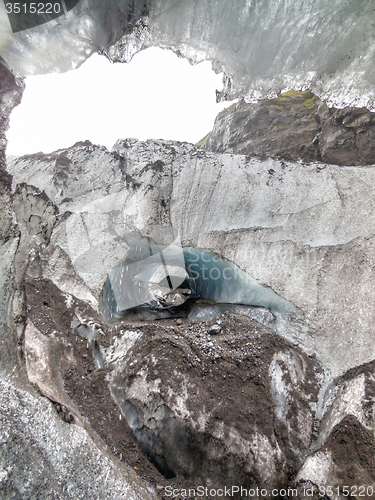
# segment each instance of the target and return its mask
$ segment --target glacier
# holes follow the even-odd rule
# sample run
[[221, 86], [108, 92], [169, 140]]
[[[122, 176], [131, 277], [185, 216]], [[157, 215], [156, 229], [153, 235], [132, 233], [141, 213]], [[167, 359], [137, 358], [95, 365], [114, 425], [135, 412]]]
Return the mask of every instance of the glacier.
[[[206, 151], [190, 144], [167, 141], [119, 140], [111, 150], [85, 142], [65, 150], [4, 161], [9, 112], [21, 99], [24, 75], [72, 70], [97, 51], [114, 62], [129, 62], [136, 52], [154, 45], [173, 51], [193, 63], [209, 59], [215, 71], [224, 71], [224, 86], [217, 99], [241, 96], [247, 103], [261, 97], [274, 97], [287, 88], [312, 90], [326, 104], [374, 107], [374, 7], [372, 1], [273, 0], [204, 1], [192, 0], [114, 1], [82, 0], [66, 16], [23, 32], [11, 33], [3, 2], [0, 6], [0, 68], [4, 77], [0, 87], [0, 204], [0, 324], [0, 422], [0, 496], [27, 498], [127, 498], [158, 499], [172, 475], [224, 486], [232, 481], [250, 487], [299, 487], [297, 498], [305, 498], [305, 484], [335, 485], [373, 483], [375, 364], [374, 357], [375, 165], [313, 162]], [[220, 303], [194, 309], [188, 319], [110, 324], [100, 317], [99, 305], [105, 282], [112, 284], [113, 308], [129, 308], [129, 296], [122, 286], [124, 265], [132, 266], [131, 280], [139, 289], [139, 299], [157, 306], [174, 301], [181, 306], [194, 294]], [[353, 127], [353, 117], [362, 140], [367, 112], [346, 110], [341, 122]], [[290, 322], [281, 313], [293, 304], [304, 314], [301, 322]], [[226, 291], [215, 277], [235, 268], [236, 279]], [[229, 298], [270, 308], [233, 304], [224, 312], [222, 301]], [[126, 235], [138, 231], [146, 239], [132, 247]], [[144, 454], [133, 454], [137, 443], [159, 470], [153, 471]], [[178, 233], [182, 249], [170, 247]], [[138, 443], [129, 437], [128, 423]]]
[[375, 64], [375, 36], [374, 32], [375, 10], [372, 0], [353, 2], [349, 0], [324, 1], [304, 0], [297, 2], [289, 0], [261, 1], [257, 0], [219, 1], [179, 0], [107, 0], [82, 0], [65, 15], [40, 26], [16, 33], [12, 33], [4, 4], [0, 3], [0, 56], [7, 66], [19, 76], [67, 71], [76, 68], [95, 52], [99, 52], [114, 62], [129, 62], [135, 53], [148, 47], [155, 46], [171, 50], [195, 64], [203, 60], [210, 60], [215, 72], [224, 72], [224, 87], [218, 94], [219, 101], [243, 96], [248, 102], [267, 97], [274, 97], [281, 91], [293, 88], [299, 90], [309, 89], [330, 105], [342, 107], [346, 105], [364, 106], [375, 110]]

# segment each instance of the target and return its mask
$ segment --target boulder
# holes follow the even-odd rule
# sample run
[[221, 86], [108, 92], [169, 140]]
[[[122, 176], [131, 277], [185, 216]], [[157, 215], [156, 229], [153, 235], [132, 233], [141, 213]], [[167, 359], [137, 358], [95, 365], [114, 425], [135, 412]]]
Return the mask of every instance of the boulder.
[[248, 104], [242, 100], [219, 113], [215, 121], [213, 129], [198, 145], [207, 151], [222, 152], [255, 156], [262, 158], [270, 157], [296, 161], [300, 160], [311, 161], [321, 160], [317, 137], [321, 130], [321, 116], [327, 108], [318, 97], [309, 91], [301, 92], [289, 91], [274, 99], [262, 100], [255, 104]]

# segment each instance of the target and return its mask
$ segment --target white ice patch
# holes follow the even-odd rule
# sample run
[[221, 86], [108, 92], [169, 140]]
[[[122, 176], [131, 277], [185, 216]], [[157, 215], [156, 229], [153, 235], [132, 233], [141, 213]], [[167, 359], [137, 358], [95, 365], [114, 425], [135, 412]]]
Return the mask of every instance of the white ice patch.
[[299, 480], [308, 480], [315, 484], [320, 485], [326, 485], [327, 478], [332, 478], [332, 473], [335, 468], [330, 452], [317, 452], [317, 453], [307, 458], [302, 468], [295, 479], [296, 484]]
[[174, 370], [173, 375], [174, 380], [174, 384], [178, 384], [179, 388], [178, 394], [175, 389], [169, 388], [168, 391], [168, 396], [172, 399], [171, 410], [179, 417], [183, 419], [187, 419], [191, 417], [191, 413], [187, 406], [187, 402], [191, 394], [195, 394], [196, 388], [193, 384], [189, 383], [188, 378]]
[[73, 296], [69, 294], [65, 293], [63, 293], [63, 294], [65, 298], [66, 303], [66, 307], [69, 309], [72, 305], [74, 301]]
[[136, 400], [145, 402], [149, 402], [154, 400], [155, 394], [160, 394], [160, 385], [162, 384], [162, 380], [159, 378], [149, 381], [147, 380], [148, 372], [145, 370], [140, 370], [137, 374], [137, 376], [132, 383], [128, 389], [126, 395], [126, 399], [130, 402], [133, 398]]
[[112, 345], [107, 348], [101, 348], [101, 351], [106, 364], [112, 364], [122, 360], [140, 337], [142, 336], [142, 333], [129, 330], [123, 331], [121, 337], [115, 337]]

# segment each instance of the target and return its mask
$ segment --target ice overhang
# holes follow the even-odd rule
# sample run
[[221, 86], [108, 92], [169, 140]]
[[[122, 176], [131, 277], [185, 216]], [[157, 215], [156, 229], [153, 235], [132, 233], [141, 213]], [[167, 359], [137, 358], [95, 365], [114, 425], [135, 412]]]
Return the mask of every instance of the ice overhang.
[[375, 9], [372, 0], [353, 2], [346, 0], [303, 0], [296, 2], [288, 0], [236, 0], [236, 2], [191, 0], [81, 0], [65, 14], [39, 26], [13, 33], [4, 2], [0, 3], [0, 55], [12, 71], [22, 76], [52, 72], [63, 72], [76, 68], [95, 52], [100, 52], [115, 62], [129, 62], [135, 53], [150, 46], [157, 46], [171, 50], [195, 63], [206, 59], [211, 61], [215, 71], [225, 71], [225, 87], [219, 98], [244, 97], [248, 100], [275, 96], [280, 91], [291, 88], [300, 90], [308, 88], [331, 105], [342, 106], [347, 105], [364, 106], [375, 110], [375, 35], [374, 31]]

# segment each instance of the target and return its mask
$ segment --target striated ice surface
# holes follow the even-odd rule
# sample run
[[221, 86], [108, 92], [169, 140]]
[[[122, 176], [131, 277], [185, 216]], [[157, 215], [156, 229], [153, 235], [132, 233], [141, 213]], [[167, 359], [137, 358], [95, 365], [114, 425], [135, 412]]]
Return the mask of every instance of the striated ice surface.
[[80, 0], [77, 5], [65, 15], [34, 28], [14, 33], [12, 31], [3, 2], [0, 3], [0, 54], [12, 70], [22, 75], [39, 74], [54, 72], [63, 72], [76, 68], [94, 53], [109, 47], [133, 26], [141, 16], [147, 13], [147, 0], [142, 1], [120, 0]]
[[135, 53], [150, 46], [157, 46], [171, 50], [195, 63], [206, 59], [211, 61], [215, 71], [225, 71], [224, 90], [218, 95], [219, 99], [243, 95], [248, 101], [274, 95], [279, 91], [289, 88], [302, 89], [309, 88], [330, 104], [365, 106], [375, 110], [375, 34], [374, 30], [375, 8], [373, 1], [326, 0], [238, 0], [234, 1], [168, 0], [106, 0], [81, 0], [76, 7], [63, 16], [40, 26], [13, 34], [5, 10], [4, 3], [0, 3], [0, 54], [12, 70], [22, 75], [66, 71], [77, 67], [95, 52], [103, 53], [113, 61], [129, 62]]
[[212, 305], [210, 304], [206, 305], [198, 304], [192, 308], [188, 316], [188, 321], [202, 322], [214, 320], [226, 312], [229, 312], [246, 316], [248, 316], [265, 325], [270, 327], [274, 327], [276, 316], [267, 309], [261, 307], [240, 305], [236, 304], [218, 304]]

